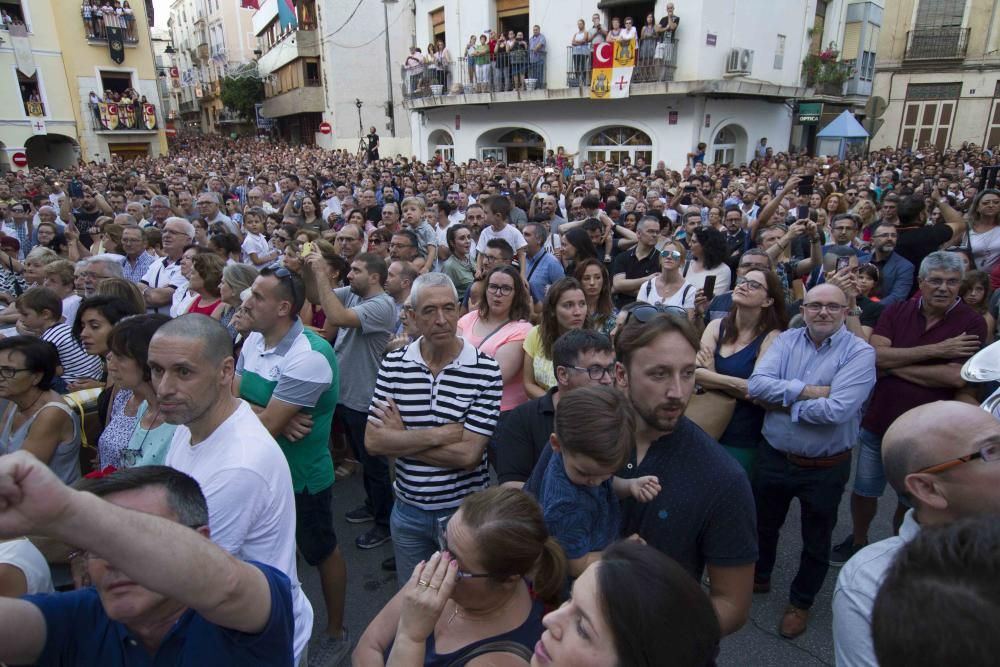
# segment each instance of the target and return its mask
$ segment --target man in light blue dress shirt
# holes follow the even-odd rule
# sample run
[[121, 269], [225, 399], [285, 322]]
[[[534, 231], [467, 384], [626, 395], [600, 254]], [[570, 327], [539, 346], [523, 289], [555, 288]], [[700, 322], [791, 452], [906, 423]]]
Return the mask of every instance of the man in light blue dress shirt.
[[779, 630], [787, 639], [796, 637], [806, 630], [808, 611], [822, 585], [829, 567], [828, 552], [841, 498], [850, 473], [851, 451], [858, 435], [862, 411], [876, 380], [874, 348], [845, 328], [846, 317], [857, 315], [848, 312], [846, 295], [836, 285], [821, 284], [808, 292], [801, 308], [806, 327], [783, 332], [761, 358], [749, 381], [748, 394], [769, 408], [763, 427], [764, 440], [753, 485], [757, 510], [759, 558], [757, 562], [754, 587], [756, 592], [769, 592], [779, 533], [792, 499], [797, 497], [801, 505], [803, 550], [800, 566], [790, 590], [790, 603], [783, 616]]

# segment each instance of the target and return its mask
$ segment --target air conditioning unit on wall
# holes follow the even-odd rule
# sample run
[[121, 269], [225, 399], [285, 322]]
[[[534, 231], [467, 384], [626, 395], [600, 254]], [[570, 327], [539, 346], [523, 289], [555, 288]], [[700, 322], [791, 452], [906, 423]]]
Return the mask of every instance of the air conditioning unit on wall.
[[727, 60], [726, 71], [727, 74], [748, 74], [751, 72], [753, 60], [753, 50], [740, 48], [732, 48], [729, 53]]

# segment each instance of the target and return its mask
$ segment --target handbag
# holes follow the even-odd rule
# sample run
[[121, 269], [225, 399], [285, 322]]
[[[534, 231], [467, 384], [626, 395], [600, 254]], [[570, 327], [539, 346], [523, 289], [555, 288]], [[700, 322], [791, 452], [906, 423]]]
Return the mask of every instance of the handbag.
[[654, 60], [661, 60], [665, 59], [666, 53], [666, 44], [663, 42], [657, 42], [654, 52]]
[[736, 398], [716, 390], [710, 390], [697, 386], [688, 404], [684, 414], [692, 421], [714, 439], [718, 440], [725, 431], [732, 418], [736, 404]]

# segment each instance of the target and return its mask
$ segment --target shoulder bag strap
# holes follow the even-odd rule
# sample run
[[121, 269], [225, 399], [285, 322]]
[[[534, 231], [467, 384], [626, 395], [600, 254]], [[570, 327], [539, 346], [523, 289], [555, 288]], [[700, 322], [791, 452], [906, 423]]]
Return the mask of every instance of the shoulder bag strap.
[[498, 326], [490, 332], [481, 340], [479, 344], [475, 346], [478, 351], [484, 345], [486, 341], [497, 333], [511, 321], [509, 319]]
[[543, 249], [537, 258], [534, 262], [527, 276], [527, 280], [529, 283], [533, 274], [538, 267], [541, 262], [543, 258], [547, 253], [547, 251]]
[[464, 667], [475, 658], [494, 653], [509, 653], [520, 657], [526, 661], [530, 660], [532, 654], [530, 650], [522, 644], [515, 641], [507, 640], [497, 640], [480, 645], [448, 663], [448, 667]]

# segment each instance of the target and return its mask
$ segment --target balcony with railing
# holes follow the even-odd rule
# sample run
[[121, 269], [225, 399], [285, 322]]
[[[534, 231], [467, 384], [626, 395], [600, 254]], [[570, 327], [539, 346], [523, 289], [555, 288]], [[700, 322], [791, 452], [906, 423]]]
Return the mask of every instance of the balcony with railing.
[[101, 102], [89, 104], [92, 127], [96, 133], [144, 133], [157, 131], [158, 123], [155, 104], [145, 102]]
[[100, 8], [87, 5], [81, 9], [81, 16], [85, 33], [89, 43], [107, 43], [108, 28], [120, 28], [124, 45], [134, 47], [138, 42], [138, 32], [133, 14], [117, 14], [113, 12], [102, 12]]
[[[434, 63], [412, 62], [408, 68], [405, 64], [400, 71], [403, 95], [406, 100], [422, 99], [420, 105], [459, 103], [462, 96], [485, 94], [497, 101], [521, 99], [525, 97], [544, 99], [546, 91], [590, 88], [592, 75], [592, 52], [589, 48], [577, 52], [573, 46], [567, 48], [565, 86], [561, 86], [563, 72], [550, 72], [547, 61], [531, 62], [527, 51], [496, 54], [496, 60], [482, 63], [473, 58], [460, 58], [451, 63], [440, 62]], [[673, 81], [676, 64], [677, 43], [665, 42], [651, 50], [643, 49], [638, 53], [631, 80], [632, 85], [651, 84]]]
[[970, 29], [957, 27], [937, 27], [935, 28], [919, 28], [908, 32], [904, 60], [909, 61], [934, 60], [960, 60], [965, 58], [967, 52]]

